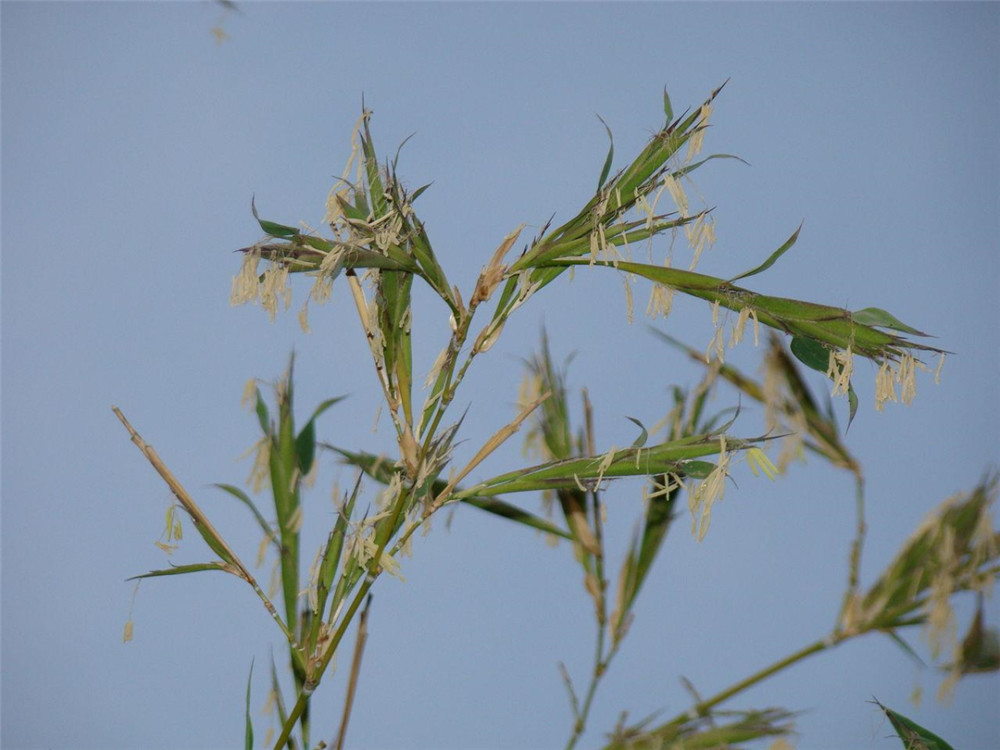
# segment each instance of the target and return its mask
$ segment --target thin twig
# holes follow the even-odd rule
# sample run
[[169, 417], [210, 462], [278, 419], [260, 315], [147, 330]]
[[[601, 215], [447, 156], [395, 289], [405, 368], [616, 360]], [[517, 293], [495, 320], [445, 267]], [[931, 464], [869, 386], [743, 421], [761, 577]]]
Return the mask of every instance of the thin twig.
[[837, 642], [833, 641], [829, 638], [823, 638], [791, 654], [709, 698], [698, 702], [689, 711], [679, 715], [667, 724], [678, 724], [688, 720], [693, 716], [703, 716], [708, 714], [714, 707], [763, 680], [784, 669], [814, 654], [836, 646]]
[[479, 450], [460, 472], [452, 477], [446, 486], [438, 495], [425, 513], [425, 517], [434, 512], [447, 502], [458, 483], [508, 439], [512, 435], [517, 432], [524, 420], [542, 403], [552, 394], [547, 391], [527, 406], [517, 415], [513, 421], [498, 430]]
[[159, 457], [153, 447], [146, 442], [130, 423], [118, 407], [113, 405], [112, 410], [128, 431], [132, 440], [165, 482], [182, 506], [192, 519], [193, 523], [213, 539], [218, 546], [217, 550], [235, 570], [236, 574], [243, 579], [251, 586], [294, 649], [298, 649], [298, 645], [293, 635], [282, 620], [275, 607], [238, 556], [228, 545], [177, 479]]
[[364, 607], [360, 614], [356, 645], [353, 657], [342, 719], [337, 739], [335, 745], [336, 750], [342, 750], [344, 745], [348, 723], [356, 691], [360, 669], [362, 657], [368, 633], [367, 628], [367, 621], [372, 597], [369, 593]]
[[341, 619], [340, 623], [331, 636], [321, 656], [311, 664], [311, 675], [297, 697], [296, 702], [289, 714], [274, 746], [274, 750], [279, 750], [287, 741], [296, 723], [308, 704], [308, 700], [318, 685], [340, 643], [347, 628], [380, 572], [377, 568], [367, 576], [362, 582], [359, 590]]

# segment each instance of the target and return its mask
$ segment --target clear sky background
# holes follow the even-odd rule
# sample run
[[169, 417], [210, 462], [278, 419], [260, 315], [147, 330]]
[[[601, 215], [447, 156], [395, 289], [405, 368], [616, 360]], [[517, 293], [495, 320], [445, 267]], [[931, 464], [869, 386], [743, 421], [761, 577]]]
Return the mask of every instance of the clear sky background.
[[[696, 172], [697, 188], [716, 209], [718, 242], [698, 269], [728, 277], [759, 263], [804, 220], [799, 245], [751, 288], [848, 307], [882, 306], [952, 351], [939, 386], [923, 376], [915, 404], [874, 413], [872, 367], [859, 365], [855, 380], [862, 404], [848, 442], [867, 467], [870, 534], [862, 572], [870, 584], [926, 512], [997, 464], [998, 437], [998, 115], [998, 4], [247, 4], [229, 15], [212, 3], [2, 3], [2, 748], [225, 748], [241, 746], [243, 690], [252, 658], [256, 663], [252, 702], [259, 737], [273, 624], [250, 591], [234, 579], [210, 574], [144, 582], [134, 605], [135, 640], [121, 644], [134, 587], [124, 579], [167, 563], [155, 546], [171, 496], [109, 410], [118, 404], [247, 559], [260, 541], [251, 518], [210, 483], [241, 483], [251, 467], [237, 458], [256, 440], [255, 418], [238, 403], [248, 377], [276, 378], [296, 350], [300, 414], [330, 395], [351, 394], [320, 420], [321, 438], [374, 451], [391, 448], [388, 426], [372, 434], [377, 398], [363, 337], [341, 284], [328, 306], [312, 309], [312, 334], [301, 334], [294, 316], [308, 283], [296, 283], [294, 309], [271, 324], [260, 308], [228, 306], [229, 285], [241, 259], [231, 252], [260, 238], [249, 209], [252, 194], [264, 218], [317, 225], [365, 95], [376, 143], [387, 157], [408, 134], [399, 169], [412, 188], [434, 181], [416, 205], [450, 278], [466, 292], [501, 237], [524, 221], [528, 237], [553, 214], [564, 220], [591, 197], [608, 146], [597, 113], [613, 128], [620, 167], [662, 123], [661, 88], [668, 85], [676, 110], [698, 103], [725, 79], [705, 151], [737, 153], [753, 166], [719, 160]], [[563, 746], [572, 720], [556, 662], [583, 684], [592, 654], [591, 605], [566, 545], [553, 549], [528, 530], [464, 507], [417, 544], [403, 568], [408, 581], [379, 580], [349, 744], [357, 748], [547, 748]], [[671, 716], [690, 705], [680, 675], [707, 696], [828, 632], [839, 608], [854, 517], [851, 479], [813, 460], [773, 485], [739, 468], [704, 542], [697, 544], [680, 518], [640, 598], [632, 631], [600, 690], [584, 746], [597, 747], [621, 714]], [[575, 352], [569, 384], [591, 390], [601, 446], [628, 444], [636, 435], [627, 415], [652, 425], [668, 410], [670, 384], [693, 385], [700, 373], [653, 338], [644, 322], [627, 325], [621, 284], [613, 275], [579, 273], [534, 299], [475, 368], [455, 406], [470, 405], [460, 458], [513, 416], [521, 365], [546, 325], [558, 360]], [[782, 706], [801, 710], [797, 748], [833, 750], [900, 747], [870, 699], [899, 708], [965, 750], [1000, 748], [998, 677], [969, 677], [946, 708], [933, 700], [939, 680], [886, 639], [870, 636], [800, 665], [733, 700], [731, 708]], [[331, 521], [330, 485], [354, 476], [327, 456], [306, 507], [310, 550]], [[618, 555], [640, 514], [639, 485], [622, 484], [608, 492], [610, 540]], [[416, 311], [417, 370], [426, 371], [447, 333], [441, 306], [421, 298]], [[713, 333], [705, 303], [681, 300], [663, 329], [702, 348]], [[316, 737], [331, 739], [339, 717], [348, 655], [314, 701]], [[478, 473], [482, 479], [522, 461], [516, 439]], [[208, 558], [190, 526], [174, 563]], [[746, 404], [735, 434], [758, 434], [760, 411]], [[753, 370], [760, 354], [745, 343], [730, 360]], [[906, 702], [916, 683], [927, 695], [919, 710]], [[220, 21], [231, 38], [218, 45], [209, 30]], [[736, 396], [721, 390], [714, 406], [733, 405]]]

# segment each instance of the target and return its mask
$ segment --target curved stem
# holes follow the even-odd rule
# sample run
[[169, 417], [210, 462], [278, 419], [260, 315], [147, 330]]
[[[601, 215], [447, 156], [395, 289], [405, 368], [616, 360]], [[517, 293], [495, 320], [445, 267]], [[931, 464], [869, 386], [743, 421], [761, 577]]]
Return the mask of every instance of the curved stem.
[[709, 698], [696, 703], [688, 712], [682, 713], [670, 720], [667, 724], [679, 724], [688, 720], [693, 716], [702, 716], [708, 713], [713, 708], [739, 693], [762, 681], [780, 671], [812, 655], [837, 645], [840, 641], [829, 637], [814, 642], [785, 657]]
[[367, 628], [368, 613], [371, 605], [371, 595], [369, 594], [364, 608], [361, 612], [354, 655], [348, 684], [348, 688], [340, 727], [335, 745], [336, 750], [343, 750], [347, 727], [353, 704], [357, 686], [361, 661], [368, 633]]
[[360, 587], [358, 592], [345, 613], [337, 629], [333, 634], [323, 654], [310, 672], [309, 679], [297, 698], [296, 702], [286, 719], [281, 732], [274, 745], [274, 750], [280, 750], [286, 743], [296, 723], [308, 704], [310, 696], [317, 686], [356, 612], [366, 597], [378, 574], [369, 574], [364, 580]]
[[117, 406], [112, 406], [113, 412], [129, 433], [131, 440], [143, 454], [165, 482], [193, 522], [206, 542], [231, 568], [237, 575], [248, 583], [257, 595], [291, 646], [294, 654], [298, 648], [298, 644], [293, 634], [282, 619], [273, 604], [245, 565], [217, 531], [203, 512], [160, 458], [153, 447], [145, 441]]

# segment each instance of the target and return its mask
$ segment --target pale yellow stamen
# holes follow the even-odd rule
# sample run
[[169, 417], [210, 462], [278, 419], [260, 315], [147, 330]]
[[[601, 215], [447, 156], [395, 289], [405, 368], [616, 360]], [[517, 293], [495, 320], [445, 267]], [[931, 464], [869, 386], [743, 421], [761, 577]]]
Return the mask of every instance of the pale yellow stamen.
[[652, 287], [649, 300], [646, 311], [647, 316], [653, 318], [661, 317], [666, 318], [670, 314], [672, 307], [672, 303], [675, 290], [673, 288], [654, 283]]
[[747, 462], [754, 476], [758, 476], [761, 471], [770, 479], [774, 480], [780, 472], [778, 470], [767, 455], [759, 448], [754, 447], [747, 450], [746, 455]]
[[731, 334], [729, 346], [733, 348], [741, 342], [743, 337], [746, 324], [750, 317], [752, 310], [748, 306], [741, 309]]
[[631, 283], [633, 277], [629, 274], [622, 274], [626, 303], [626, 310], [627, 320], [629, 324], [632, 324], [634, 316], [634, 302]]
[[663, 175], [663, 184], [670, 194], [682, 217], [688, 217], [688, 199], [680, 182], [670, 174], [668, 173]]
[[693, 251], [692, 260], [689, 266], [689, 270], [694, 270], [704, 249], [713, 247], [715, 242], [714, 220], [702, 214], [692, 225], [685, 225], [685, 232], [689, 243]]
[[706, 365], [712, 362], [712, 353], [714, 352], [716, 360], [721, 364], [724, 360], [725, 352], [724, 335], [723, 328], [719, 323], [719, 317], [720, 303], [717, 299], [713, 304], [712, 309], [712, 320], [715, 330], [713, 336], [706, 349], [705, 356]]
[[246, 383], [243, 390], [240, 403], [242, 407], [246, 407], [252, 403], [253, 407], [256, 407], [257, 383], [256, 378], [251, 378]]
[[302, 331], [307, 334], [311, 332], [311, 330], [308, 321], [308, 298], [307, 298], [298, 314], [298, 321]]
[[876, 407], [877, 411], [882, 411], [885, 403], [888, 401], [896, 402], [897, 398], [894, 380], [894, 374], [891, 366], [889, 360], [884, 360], [880, 366], [876, 376]]
[[598, 475], [596, 479], [596, 482], [598, 486], [603, 480], [603, 476], [614, 460], [617, 449], [613, 444], [608, 451], [603, 457], [598, 467]]
[[696, 536], [698, 541], [702, 541], [707, 533], [711, 519], [711, 513], [714, 503], [722, 500], [724, 496], [725, 484], [730, 457], [726, 452], [726, 440], [724, 436], [720, 440], [720, 449], [717, 466], [689, 495], [689, 507], [692, 517], [692, 534]]
[[916, 395], [916, 369], [927, 370], [926, 366], [919, 362], [909, 353], [905, 353], [901, 356], [896, 376], [896, 381], [901, 385], [901, 401], [908, 406], [912, 402]]
[[270, 319], [273, 323], [277, 312], [279, 300], [284, 302], [285, 310], [289, 307], [291, 299], [291, 289], [288, 279], [288, 267], [273, 264], [264, 271], [262, 280], [260, 284], [260, 297], [261, 305], [268, 313]]
[[704, 103], [700, 109], [700, 117], [698, 125], [699, 129], [691, 136], [686, 161], [689, 162], [701, 152], [703, 145], [705, 130], [709, 123], [709, 119], [712, 112], [712, 107], [711, 103]]
[[853, 355], [850, 347], [844, 350], [830, 350], [827, 374], [833, 381], [833, 385], [831, 395], [845, 395], [849, 392], [851, 378], [853, 374]]
[[231, 307], [255, 301], [259, 293], [258, 273], [257, 269], [260, 261], [260, 250], [253, 247], [245, 256], [238, 273], [232, 280], [230, 302]]
[[940, 355], [939, 360], [937, 367], [935, 371], [934, 379], [935, 385], [940, 384], [940, 376], [944, 363], [946, 355], [943, 351]]

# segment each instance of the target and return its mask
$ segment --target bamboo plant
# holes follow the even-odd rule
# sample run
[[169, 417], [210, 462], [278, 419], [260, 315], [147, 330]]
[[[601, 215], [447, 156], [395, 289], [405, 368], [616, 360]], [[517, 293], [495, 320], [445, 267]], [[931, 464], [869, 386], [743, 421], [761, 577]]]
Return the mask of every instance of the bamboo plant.
[[[865, 590], [859, 567], [865, 528], [861, 465], [848, 449], [832, 409], [812, 393], [801, 365], [820, 370], [848, 403], [848, 424], [859, 406], [852, 382], [856, 356], [876, 363], [877, 409], [890, 401], [912, 399], [922, 356], [944, 353], [920, 340], [925, 335], [880, 308], [846, 309], [757, 293], [741, 284], [772, 266], [796, 244], [799, 229], [756, 266], [723, 279], [694, 271], [697, 255], [714, 241], [714, 217], [709, 209], [691, 210], [684, 186], [694, 171], [727, 154], [699, 156], [719, 87], [700, 106], [676, 116], [664, 92], [665, 121], [635, 158], [615, 173], [612, 140], [592, 198], [569, 220], [521, 242], [522, 225], [509, 233], [488, 257], [471, 291], [452, 285], [413, 206], [427, 186], [408, 191], [397, 175], [398, 158], [380, 161], [370, 131], [371, 112], [364, 108], [354, 128], [349, 161], [326, 201], [327, 235], [260, 218], [251, 206], [265, 238], [246, 249], [231, 288], [232, 303], [259, 303], [272, 317], [291, 300], [291, 274], [312, 279], [299, 321], [308, 330], [309, 304], [323, 304], [337, 282], [348, 287], [397, 447], [391, 456], [317, 439], [320, 417], [340, 399], [321, 402], [300, 427], [295, 420], [293, 363], [275, 384], [271, 406], [255, 380], [246, 394], [260, 429], [248, 491], [228, 483], [217, 487], [251, 512], [280, 571], [278, 592], [265, 591], [234, 548], [118, 408], [113, 409], [215, 556], [207, 562], [174, 566], [137, 576], [143, 578], [218, 570], [248, 583], [287, 643], [293, 690], [283, 694], [276, 664], [270, 664], [277, 731], [263, 743], [276, 749], [343, 747], [361, 666], [371, 592], [382, 574], [399, 575], [399, 558], [416, 531], [443, 508], [463, 504], [567, 541], [593, 604], [597, 635], [593, 670], [582, 692], [563, 668], [572, 712], [566, 747], [575, 747], [585, 731], [599, 682], [626, 639], [635, 603], [685, 497], [695, 539], [704, 538], [734, 460], [774, 479], [790, 457], [806, 449], [855, 476], [858, 520], [841, 614], [831, 633], [709, 698], [695, 697], [691, 710], [667, 722], [609, 726], [608, 748], [716, 747], [789, 733], [794, 715], [784, 709], [732, 712], [720, 707], [735, 694], [808, 656], [870, 632], [884, 633], [908, 649], [898, 631], [927, 623], [938, 636], [948, 630], [951, 598], [963, 591], [985, 591], [998, 572], [998, 537], [988, 519], [998, 484], [995, 475], [952, 499], [910, 539], [884, 574]], [[583, 393], [583, 425], [574, 427], [565, 371], [554, 364], [547, 338], [529, 362], [517, 413], [461, 462], [453, 458], [463, 419], [449, 412], [472, 364], [494, 346], [508, 322], [528, 301], [573, 269], [649, 280], [651, 318], [666, 318], [676, 293], [709, 301], [716, 331], [705, 352], [660, 332], [669, 344], [705, 365], [705, 379], [689, 393], [675, 387], [674, 404], [661, 429], [649, 430], [636, 419], [637, 438], [626, 448], [600, 445], [588, 396]], [[303, 493], [322, 451], [357, 469], [357, 481], [341, 498], [335, 520], [306, 574], [302, 562]], [[616, 567], [603, 542], [604, 494], [621, 477], [645, 477], [644, 512], [625, 557]], [[345, 707], [333, 737], [316, 741], [308, 706], [354, 624], [356, 629]], [[420, 388], [413, 364], [413, 284], [425, 285], [440, 301], [450, 336]], [[766, 407], [770, 422], [765, 435], [739, 435], [735, 415], [707, 413], [708, 394], [723, 382]], [[997, 667], [996, 638], [979, 619], [948, 667], [952, 676]], [[750, 327], [756, 344], [763, 326], [772, 330], [766, 349], [767, 375], [763, 383], [725, 363], [727, 320], [729, 345], [736, 346]], [[539, 462], [483, 477], [476, 469], [523, 426]], [[654, 248], [654, 239], [684, 234], [696, 256], [688, 269], [633, 259], [633, 248]], [[547, 497], [551, 514], [538, 513], [525, 506], [525, 493]], [[254, 746], [248, 685], [246, 747]], [[273, 503], [265, 514], [255, 497], [266, 487]], [[379, 487], [374, 504], [362, 500], [364, 486]], [[168, 519], [168, 540], [180, 535], [173, 514]], [[782, 443], [777, 464], [765, 452]]]

